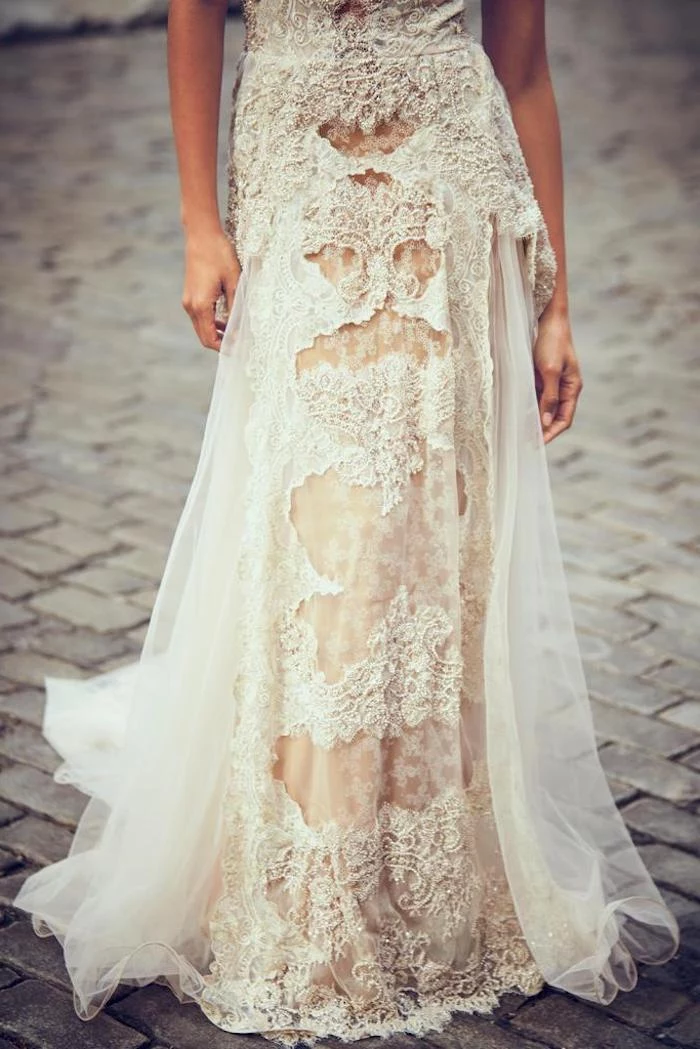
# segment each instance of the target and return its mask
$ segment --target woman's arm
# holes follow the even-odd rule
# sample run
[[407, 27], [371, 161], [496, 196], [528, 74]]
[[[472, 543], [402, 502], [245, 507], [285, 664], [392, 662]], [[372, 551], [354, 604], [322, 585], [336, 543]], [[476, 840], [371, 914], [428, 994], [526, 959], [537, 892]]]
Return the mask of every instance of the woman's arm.
[[214, 313], [216, 301], [223, 290], [230, 310], [240, 270], [238, 260], [223, 229], [219, 213], [217, 191], [217, 151], [225, 21], [227, 0], [170, 0], [168, 23], [168, 70], [171, 112], [181, 191], [181, 218], [185, 233], [186, 262], [183, 303], [204, 346], [219, 349], [222, 337], [216, 329]]
[[552, 299], [540, 317], [537, 343], [534, 352], [537, 387], [545, 442], [549, 441], [571, 425], [582, 385], [578, 363], [573, 346], [569, 315], [564, 223], [562, 158], [559, 120], [547, 59], [545, 35], [545, 0], [482, 0], [483, 44], [508, 97], [516, 129], [557, 261], [557, 281]]

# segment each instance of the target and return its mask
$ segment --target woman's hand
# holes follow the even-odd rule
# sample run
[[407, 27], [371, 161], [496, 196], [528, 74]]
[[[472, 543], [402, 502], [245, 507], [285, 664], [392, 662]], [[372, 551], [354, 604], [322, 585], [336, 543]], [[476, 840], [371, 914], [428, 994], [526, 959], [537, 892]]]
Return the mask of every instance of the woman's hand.
[[190, 317], [196, 332], [203, 346], [219, 351], [223, 333], [217, 329], [215, 321], [215, 307], [220, 294], [225, 293], [228, 311], [230, 311], [241, 270], [238, 259], [225, 232], [221, 229], [208, 235], [188, 236], [186, 243], [185, 278], [182, 305]]
[[535, 385], [537, 394], [544, 441], [549, 442], [571, 426], [579, 397], [583, 386], [578, 362], [573, 345], [569, 320], [556, 315], [548, 317], [546, 312], [539, 320], [538, 333], [534, 348]]

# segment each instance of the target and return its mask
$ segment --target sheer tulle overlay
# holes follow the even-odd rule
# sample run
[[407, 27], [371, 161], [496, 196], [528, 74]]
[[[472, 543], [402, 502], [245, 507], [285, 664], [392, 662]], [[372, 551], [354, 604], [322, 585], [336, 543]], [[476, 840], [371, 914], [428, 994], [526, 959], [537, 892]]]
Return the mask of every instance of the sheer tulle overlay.
[[[678, 928], [639, 858], [612, 800], [598, 758], [557, 540], [533, 381], [532, 350], [539, 312], [552, 291], [552, 255], [499, 85], [474, 39], [452, 27], [462, 1], [421, 6], [418, 20], [383, 24], [417, 5], [369, 3], [364, 28], [377, 18], [370, 49], [315, 0], [304, 5], [293, 36], [272, 18], [277, 0], [247, 5], [248, 35], [234, 106], [229, 227], [244, 267], [224, 336], [199, 463], [178, 525], [139, 663], [86, 682], [49, 680], [44, 732], [65, 760], [56, 775], [90, 795], [69, 856], [28, 878], [15, 902], [33, 914], [35, 930], [61, 939], [80, 1015], [92, 1017], [121, 982], [162, 981], [227, 1031], [260, 1032], [286, 1045], [331, 1034], [347, 1039], [442, 1028], [455, 1010], [489, 1012], [508, 989], [534, 994], [544, 982], [603, 1003], [636, 983], [636, 961], [662, 963], [678, 949]], [[314, 43], [316, 62], [299, 71], [305, 42]], [[335, 33], [323, 61], [316, 44]]]

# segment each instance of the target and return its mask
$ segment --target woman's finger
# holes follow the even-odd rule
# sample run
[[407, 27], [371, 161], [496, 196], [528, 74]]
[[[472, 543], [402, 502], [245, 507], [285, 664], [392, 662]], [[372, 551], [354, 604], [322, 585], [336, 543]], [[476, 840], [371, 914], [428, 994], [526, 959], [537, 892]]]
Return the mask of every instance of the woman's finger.
[[560, 394], [560, 381], [561, 371], [555, 366], [550, 366], [541, 370], [541, 389], [539, 401], [541, 421], [543, 430], [548, 431], [558, 414]]
[[582, 389], [582, 383], [579, 374], [565, 375], [560, 385], [558, 410], [555, 418], [546, 435], [545, 443], [550, 441], [566, 430], [572, 425], [580, 393]]
[[195, 330], [203, 346], [215, 350], [220, 348], [221, 340], [221, 336], [217, 331], [215, 321], [215, 302], [205, 306], [201, 305], [195, 308], [194, 315], [194, 320]]
[[236, 289], [240, 275], [240, 267], [237, 267], [235, 271], [228, 272], [224, 283], [224, 289], [227, 307], [227, 311], [230, 313], [232, 309]]

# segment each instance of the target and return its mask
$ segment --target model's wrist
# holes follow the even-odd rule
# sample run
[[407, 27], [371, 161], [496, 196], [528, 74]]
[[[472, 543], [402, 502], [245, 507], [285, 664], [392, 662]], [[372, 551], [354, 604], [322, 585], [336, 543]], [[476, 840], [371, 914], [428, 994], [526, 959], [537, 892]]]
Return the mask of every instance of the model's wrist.
[[199, 212], [195, 215], [188, 215], [184, 210], [180, 213], [183, 232], [187, 241], [197, 241], [221, 235], [223, 231], [221, 219], [218, 211], [204, 212]]
[[568, 299], [566, 295], [560, 293], [558, 296], [556, 292], [543, 311], [539, 319], [540, 323], [550, 323], [559, 326], [570, 326], [570, 317]]

